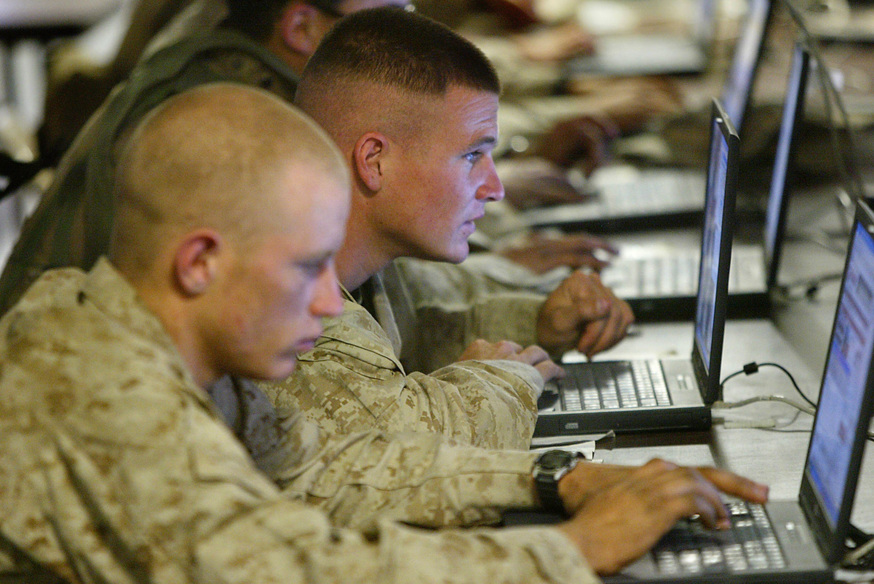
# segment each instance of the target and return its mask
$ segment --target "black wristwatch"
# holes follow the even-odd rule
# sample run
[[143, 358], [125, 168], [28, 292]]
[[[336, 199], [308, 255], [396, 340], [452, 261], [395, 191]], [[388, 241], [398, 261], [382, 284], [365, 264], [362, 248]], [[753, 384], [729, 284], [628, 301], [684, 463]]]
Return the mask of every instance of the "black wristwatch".
[[542, 453], [536, 460], [532, 472], [535, 483], [535, 488], [540, 501], [545, 511], [566, 514], [566, 510], [558, 492], [558, 481], [574, 468], [582, 458], [582, 454], [563, 450], [550, 450]]

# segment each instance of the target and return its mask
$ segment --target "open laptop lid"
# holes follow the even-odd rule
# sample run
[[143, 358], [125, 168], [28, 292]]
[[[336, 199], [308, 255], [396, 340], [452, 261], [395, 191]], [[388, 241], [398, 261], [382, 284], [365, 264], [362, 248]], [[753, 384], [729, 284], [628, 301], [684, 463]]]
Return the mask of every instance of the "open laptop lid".
[[799, 495], [800, 503], [812, 527], [824, 556], [828, 562], [835, 563], [843, 553], [869, 423], [874, 405], [874, 377], [871, 366], [874, 359], [874, 312], [871, 308], [874, 297], [874, 215], [864, 203], [859, 203], [846, 263], [820, 393], [819, 400]]
[[772, 0], [750, 0], [747, 15], [737, 43], [729, 74], [724, 85], [721, 99], [724, 109], [741, 135], [742, 134], [754, 82], [765, 44], [765, 36], [773, 10]]
[[766, 289], [771, 290], [776, 286], [790, 191], [793, 186], [791, 174], [789, 170], [794, 158], [795, 138], [804, 116], [804, 108], [810, 58], [810, 53], [806, 44], [798, 42], [794, 48], [776, 151], [765, 220], [763, 245], [766, 275]]
[[733, 231], [739, 151], [739, 139], [737, 133], [719, 101], [714, 98], [712, 107], [711, 126], [711, 141], [706, 183], [704, 225], [702, 230], [701, 259], [699, 266], [699, 280], [696, 304], [692, 363], [699, 382], [703, 400], [707, 404], [713, 403], [719, 396], [719, 380], [728, 295], [728, 283]]

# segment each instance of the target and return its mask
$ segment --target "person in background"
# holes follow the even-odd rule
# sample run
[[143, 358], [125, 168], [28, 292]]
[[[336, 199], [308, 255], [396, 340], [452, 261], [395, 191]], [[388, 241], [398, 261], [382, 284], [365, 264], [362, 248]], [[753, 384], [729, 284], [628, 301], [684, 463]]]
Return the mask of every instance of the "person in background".
[[322, 36], [342, 15], [363, 8], [386, 5], [407, 6], [406, 0], [196, 0], [190, 7], [198, 14], [227, 14], [219, 24], [202, 29], [196, 26], [203, 18], [194, 18], [187, 22], [195, 28], [173, 27], [155, 39], [156, 47], [146, 49], [145, 55], [130, 75], [93, 115], [58, 163], [54, 178], [34, 212], [25, 222], [0, 278], [0, 314], [6, 311], [42, 272], [55, 267], [76, 266], [87, 270], [106, 252], [112, 224], [111, 185], [118, 152], [126, 134], [145, 113], [171, 95], [208, 82], [227, 81], [262, 87], [289, 101], [293, 99], [299, 73]]

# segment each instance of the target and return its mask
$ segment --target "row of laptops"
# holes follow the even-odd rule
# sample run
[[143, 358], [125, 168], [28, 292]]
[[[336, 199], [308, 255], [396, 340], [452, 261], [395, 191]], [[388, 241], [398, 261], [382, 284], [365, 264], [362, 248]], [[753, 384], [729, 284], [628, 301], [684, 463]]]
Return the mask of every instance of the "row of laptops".
[[605, 582], [638, 582], [683, 583], [688, 582], [753, 583], [780, 582], [803, 583], [833, 582], [835, 569], [847, 550], [846, 542], [851, 530], [850, 521], [874, 404], [874, 316], [870, 308], [874, 295], [874, 213], [863, 203], [858, 203], [819, 395], [819, 400], [797, 498], [793, 500], [772, 500], [762, 506], [738, 501], [728, 502], [732, 528], [722, 531], [707, 530], [695, 519], [681, 521], [657, 543], [651, 551], [614, 578], [606, 578]]
[[[711, 422], [709, 405], [718, 399], [723, 332], [728, 309], [731, 273], [735, 271], [739, 255], [732, 254], [740, 138], [719, 100], [713, 99], [711, 118], [711, 133], [705, 192], [706, 205], [700, 244], [696, 250], [679, 250], [676, 255], [694, 255], [696, 274], [689, 288], [695, 290], [693, 303], [694, 326], [692, 359], [632, 363], [600, 362], [566, 365], [567, 377], [549, 385], [541, 397], [535, 437], [591, 432], [681, 428], [707, 429]], [[776, 284], [781, 233], [784, 229], [792, 136], [800, 118], [810, 56], [805, 44], [799, 42], [794, 50], [782, 128], [773, 173], [764, 245], [756, 250], [758, 257], [751, 262], [769, 267], [767, 281], [761, 284], [762, 296], [767, 285]], [[622, 297], [632, 296], [612, 279], [609, 269], [604, 269], [603, 280]], [[649, 301], [665, 310], [676, 297], [649, 295]]]
[[[650, 552], [609, 582], [832, 582], [834, 565], [843, 554], [874, 401], [874, 314], [869, 309], [874, 298], [874, 215], [864, 203], [859, 203], [847, 259], [798, 500], [772, 501], [763, 506], [733, 500], [729, 505], [732, 528], [724, 531], [709, 531], [693, 519], [680, 521]], [[710, 426], [709, 404], [717, 399], [732, 235], [729, 227], [734, 205], [733, 192], [737, 176], [738, 136], [718, 100], [714, 100], [699, 286], [691, 358], [565, 364], [569, 381], [559, 380], [553, 403], [542, 403], [535, 435], [550, 431], [591, 432], [601, 429], [637, 430]], [[606, 411], [585, 411], [588, 387], [604, 394], [616, 390], [616, 397], [597, 397]], [[646, 405], [625, 400], [650, 400]]]
[[[832, 567], [842, 554], [874, 400], [874, 382], [871, 365], [874, 360], [874, 316], [868, 308], [874, 298], [874, 215], [863, 203], [859, 203], [820, 391], [820, 399], [798, 501], [771, 502], [763, 509], [732, 502], [732, 516], [740, 528], [726, 532], [707, 531], [693, 521], [682, 522], [649, 554], [620, 574], [616, 581], [654, 581], [663, 582], [718, 581], [768, 582], [772, 581], [817, 582], [832, 580]], [[701, 243], [692, 350], [690, 359], [659, 359], [565, 364], [567, 375], [542, 395], [535, 436], [588, 433], [607, 430], [632, 431], [710, 427], [709, 405], [719, 398], [719, 381], [729, 279], [740, 138], [719, 101], [714, 99], [705, 198], [705, 216]], [[807, 52], [799, 45], [794, 58], [789, 94], [799, 95], [807, 68]], [[785, 186], [786, 168], [778, 162], [774, 173]], [[794, 124], [798, 111], [787, 108], [783, 116]]]
[[[689, 283], [687, 295], [645, 295], [650, 310], [670, 312], [679, 303], [691, 303], [690, 317], [695, 321], [691, 359], [661, 361], [572, 363], [566, 365], [567, 376], [549, 385], [539, 401], [540, 415], [534, 432], [537, 437], [580, 434], [584, 432], [619, 431], [639, 431], [655, 429], [707, 429], [711, 423], [709, 406], [719, 398], [719, 380], [724, 326], [727, 317], [732, 276], [743, 254], [751, 256], [747, 261], [758, 266], [758, 270], [739, 270], [744, 277], [754, 274], [760, 277], [756, 284], [740, 283], [740, 292], [763, 303], [767, 298], [767, 289], [776, 285], [782, 237], [786, 216], [793, 135], [802, 111], [810, 54], [804, 43], [799, 42], [794, 50], [780, 137], [775, 158], [763, 245], [758, 247], [745, 246], [742, 254], [733, 253], [733, 235], [740, 139], [720, 101], [712, 100], [711, 133], [705, 192], [706, 205], [700, 243], [696, 249], [674, 249], [674, 256], [694, 258], [695, 276], [683, 276]], [[612, 277], [615, 267], [603, 271], [602, 279], [621, 297], [633, 297], [636, 290], [626, 290]], [[638, 268], [634, 274], [624, 274], [640, 276], [645, 270]], [[656, 255], [649, 249], [647, 259], [652, 260]]]
[[[523, 212], [521, 216], [526, 225], [533, 228], [556, 227], [566, 230], [585, 230], [593, 232], [619, 232], [642, 228], [668, 227], [699, 220], [704, 206], [703, 193], [703, 173], [699, 170], [684, 168], [664, 168], [634, 169], [621, 165], [596, 170], [586, 185], [586, 193], [595, 193], [582, 202], [533, 209]], [[737, 127], [742, 130], [755, 78], [761, 61], [766, 35], [774, 10], [773, 0], [750, 0], [747, 14], [738, 37], [731, 66], [723, 88], [722, 102]], [[715, 12], [713, 0], [702, 0], [702, 13], [712, 16]], [[636, 55], [628, 57], [634, 63], [645, 61], [645, 56], [653, 53], [635, 50]], [[622, 43], [631, 46], [626, 38]]]
[[[693, 518], [679, 522], [648, 553], [614, 577], [604, 578], [607, 583], [636, 582], [680, 583], [691, 582], [776, 582], [816, 583], [833, 581], [833, 571], [845, 552], [856, 491], [874, 405], [874, 314], [869, 309], [874, 298], [874, 213], [860, 201], [849, 247], [816, 410], [798, 496], [796, 500], [772, 500], [763, 506], [728, 500], [732, 528], [718, 531], [708, 530]], [[719, 367], [714, 329], [720, 325], [719, 308], [712, 306], [700, 311], [696, 321], [692, 360], [705, 369], [704, 387], [716, 390], [710, 375]], [[709, 183], [718, 188], [732, 180], [732, 152], [736, 147], [736, 135], [724, 118], [716, 118]], [[716, 304], [726, 288], [725, 279], [718, 276], [724, 272], [726, 232], [711, 228], [714, 246], [708, 252], [710, 266], [702, 270], [702, 281], [716, 279], [709, 293], [701, 296], [702, 305]], [[730, 214], [730, 204], [710, 196], [707, 207], [714, 218]], [[583, 368], [594, 364], [576, 364]]]
[[[811, 55], [806, 45], [799, 43], [794, 49], [787, 86], [766, 209], [761, 241], [736, 245], [732, 248], [728, 306], [729, 315], [741, 316], [764, 315], [769, 309], [771, 295], [778, 285], [778, 274], [788, 206], [792, 187], [792, 167], [797, 134], [802, 121]], [[602, 280], [620, 297], [628, 301], [639, 320], [688, 318], [694, 314], [700, 251], [696, 245], [631, 245], [622, 245], [621, 253], [602, 273]]]

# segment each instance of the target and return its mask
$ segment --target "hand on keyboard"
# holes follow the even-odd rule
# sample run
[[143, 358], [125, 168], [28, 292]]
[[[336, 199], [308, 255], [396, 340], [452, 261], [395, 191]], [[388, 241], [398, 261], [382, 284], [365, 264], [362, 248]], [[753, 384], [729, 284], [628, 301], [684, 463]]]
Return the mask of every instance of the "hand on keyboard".
[[[592, 468], [605, 465], [579, 464], [559, 483], [560, 493], [568, 508], [574, 509], [571, 499], [574, 495], [578, 505], [575, 516], [559, 528], [576, 544], [595, 570], [601, 574], [613, 573], [645, 553], [681, 519], [696, 515], [707, 528], [725, 528], [729, 526], [729, 512], [721, 500], [720, 491], [736, 497], [762, 504], [767, 500], [767, 487], [726, 471], [710, 468], [692, 468], [682, 467], [660, 460], [654, 460], [641, 467], [618, 467], [610, 465], [603, 469]], [[593, 483], [587, 472], [604, 479], [599, 487]], [[580, 491], [588, 493], [583, 497], [578, 497]]]
[[607, 241], [598, 237], [583, 233], [556, 237], [538, 234], [533, 234], [520, 241], [514, 242], [496, 250], [496, 253], [537, 273], [542, 274], [559, 267], [568, 267], [573, 269], [586, 268], [599, 271], [608, 265], [610, 260], [617, 252], [616, 248]]
[[491, 343], [479, 338], [466, 348], [457, 361], [474, 360], [510, 360], [524, 362], [536, 368], [546, 382], [564, 375], [563, 369], [551, 360], [545, 350], [538, 346], [534, 345], [524, 348], [519, 344], [509, 341], [501, 341], [497, 343]]

